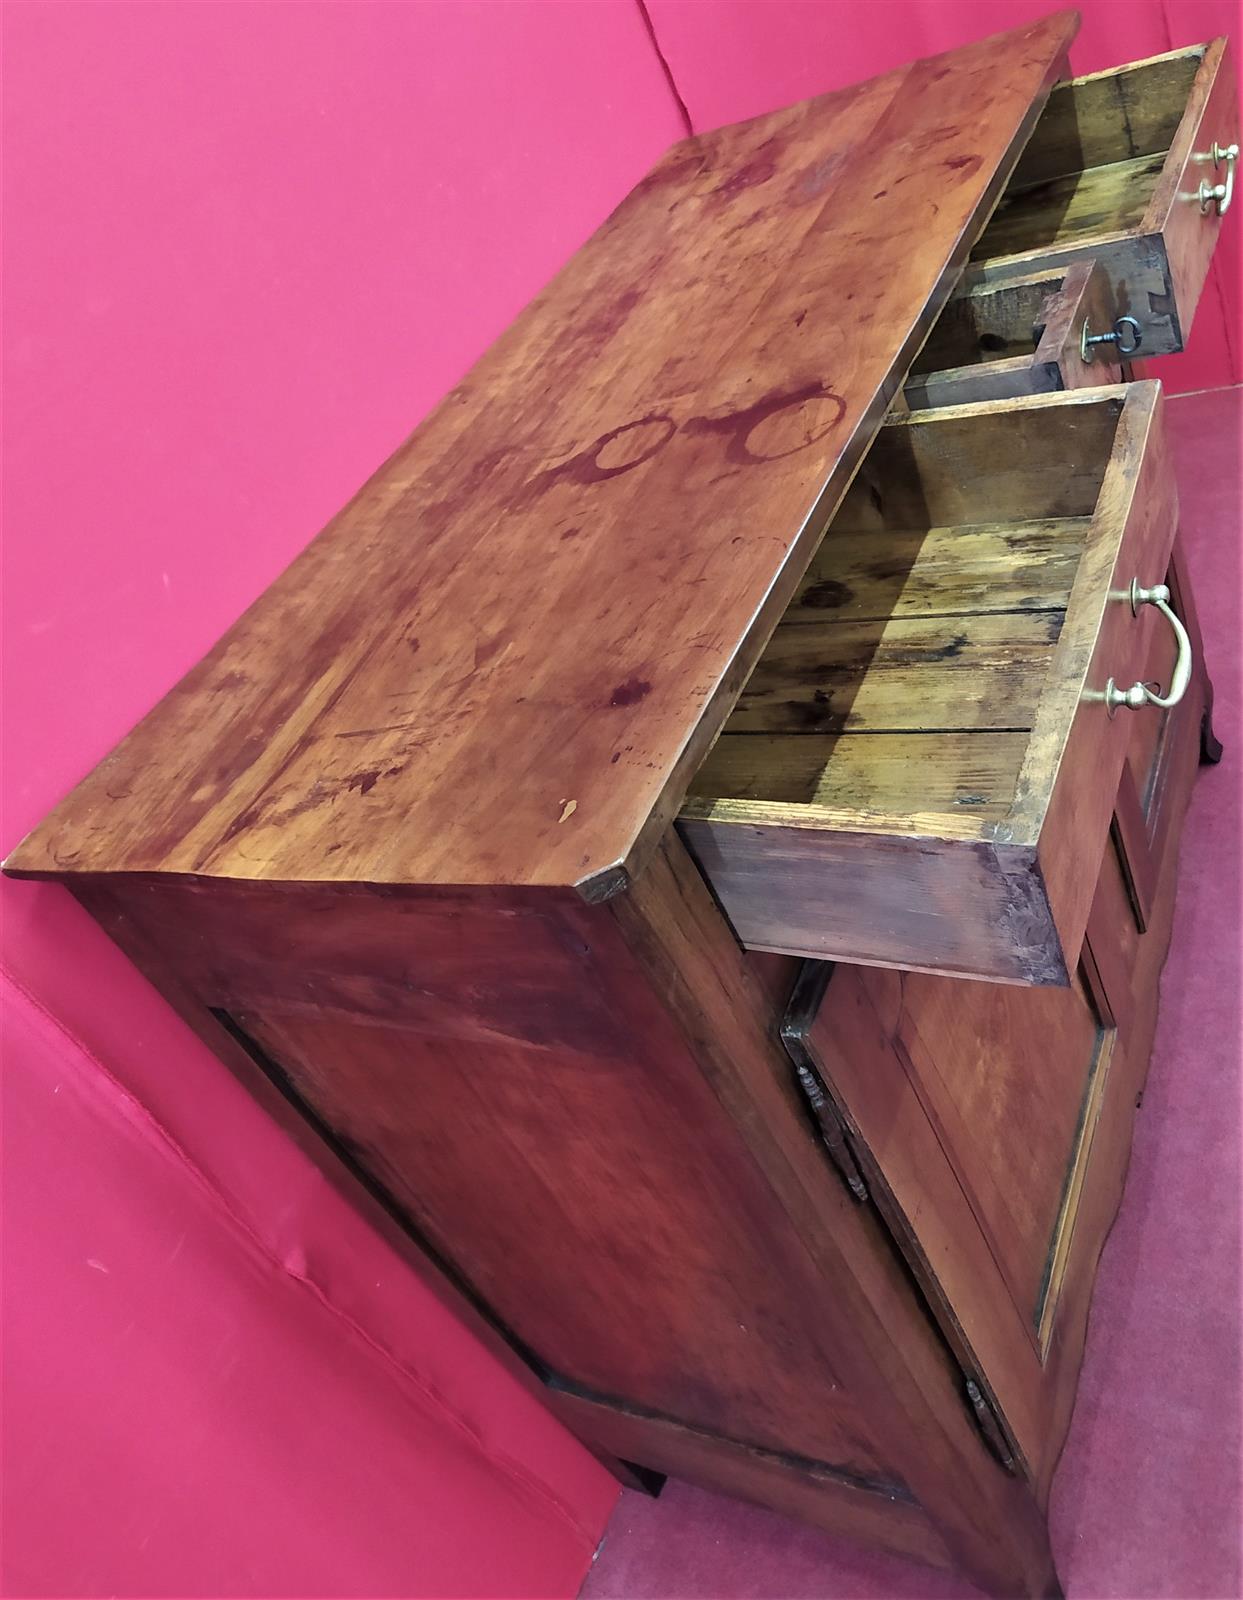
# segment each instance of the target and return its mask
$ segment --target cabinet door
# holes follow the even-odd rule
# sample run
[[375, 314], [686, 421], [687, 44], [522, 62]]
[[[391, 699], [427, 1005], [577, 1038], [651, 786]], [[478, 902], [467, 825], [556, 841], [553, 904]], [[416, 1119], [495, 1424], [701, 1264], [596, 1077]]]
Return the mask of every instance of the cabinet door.
[[1089, 943], [1068, 988], [1028, 987], [958, 980], [928, 973], [808, 963], [794, 993], [785, 1038], [813, 1101], [822, 1094], [821, 1131], [851, 1176], [855, 1193], [879, 1208], [962, 1366], [993, 1404], [1015, 1455], [1035, 1464], [1049, 1460], [1062, 1386], [1072, 1392], [1094, 1264], [1116, 1204], [1114, 1168], [1124, 1169], [1134, 1102], [1134, 1062], [1126, 1058], [1130, 968], [1142, 937], [1133, 918], [1120, 857], [1111, 845], [1102, 866], [1092, 924], [1111, 943], [1110, 984], [1119, 991], [1114, 1007]]

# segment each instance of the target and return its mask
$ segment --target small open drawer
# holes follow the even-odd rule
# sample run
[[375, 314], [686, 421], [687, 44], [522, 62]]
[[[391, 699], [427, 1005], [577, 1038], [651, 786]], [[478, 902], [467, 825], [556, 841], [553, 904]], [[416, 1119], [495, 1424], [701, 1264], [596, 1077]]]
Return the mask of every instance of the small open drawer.
[[1161, 438], [1161, 386], [1144, 383], [912, 413], [884, 424], [716, 744], [697, 774], [679, 820], [680, 829], [743, 943], [752, 948], [1028, 983], [1066, 983], [1074, 972], [1134, 719], [1157, 711], [1107, 704], [1141, 677], [1162, 617], [1149, 604], [1131, 608], [1131, 583], [1157, 585], [1165, 574], [1176, 523], [1175, 493]]
[[1230, 209], [1236, 159], [1226, 154], [1238, 141], [1237, 100], [1225, 39], [1076, 79], [1055, 88], [998, 206], [973, 250], [972, 260], [986, 275], [1067, 265], [1091, 257], [1101, 262], [1113, 288], [1119, 314], [1134, 315], [1142, 329], [1141, 358], [1182, 349], [1185, 344], [1224, 213]]
[[1120, 357], [1129, 354], [1135, 331], [1133, 324], [1121, 324], [1108, 275], [1100, 264], [1091, 260], [1018, 276], [1010, 282], [999, 278], [976, 282], [969, 278], [948, 301], [914, 364], [902, 394], [908, 408], [914, 410], [1116, 383], [1121, 380]]

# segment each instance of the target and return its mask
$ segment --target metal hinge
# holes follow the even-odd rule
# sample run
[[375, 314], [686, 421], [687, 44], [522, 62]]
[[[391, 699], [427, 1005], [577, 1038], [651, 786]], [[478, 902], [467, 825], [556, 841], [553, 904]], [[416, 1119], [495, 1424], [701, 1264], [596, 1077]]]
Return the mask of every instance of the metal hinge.
[[866, 1184], [849, 1144], [845, 1126], [836, 1111], [819, 1076], [807, 1062], [794, 1061], [796, 1076], [804, 1097], [813, 1115], [821, 1140], [852, 1193], [858, 1200], [866, 1202], [870, 1198]]
[[966, 1397], [981, 1433], [988, 1447], [1006, 1471], [1013, 1475], [1017, 1472], [1016, 1462], [992, 1407], [975, 1380], [964, 1374]]
[[845, 1124], [833, 1103], [813, 1061], [806, 1042], [806, 1034], [816, 1016], [834, 968], [834, 963], [809, 960], [803, 963], [780, 1028], [781, 1041], [794, 1068], [797, 1082], [823, 1144], [853, 1196], [863, 1203], [870, 1199], [868, 1189], [849, 1143]]
[[[961, 1376], [963, 1396], [987, 1448], [1006, 1472], [1017, 1476], [1020, 1466], [991, 1400], [968, 1367], [970, 1357], [943, 1296], [934, 1290], [936, 1277], [909, 1227], [895, 1224], [893, 1198], [888, 1195], [881, 1175], [877, 1197], [871, 1195], [853, 1149], [847, 1123], [835, 1105], [808, 1045], [808, 1036], [818, 1014], [833, 971], [833, 963], [808, 960], [801, 968], [780, 1027], [781, 1040], [795, 1072], [796, 1080], [822, 1143], [855, 1199], [872, 1203], [900, 1258], [906, 1263], [913, 1286]], [[947, 1320], [954, 1332], [947, 1331]]]

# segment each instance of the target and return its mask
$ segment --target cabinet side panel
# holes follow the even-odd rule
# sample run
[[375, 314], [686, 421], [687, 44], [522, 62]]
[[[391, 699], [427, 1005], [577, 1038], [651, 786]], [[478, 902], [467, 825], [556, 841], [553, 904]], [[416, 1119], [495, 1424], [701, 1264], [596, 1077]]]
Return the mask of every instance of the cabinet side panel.
[[630, 946], [682, 1031], [713, 1091], [761, 1165], [789, 1221], [833, 1288], [832, 1298], [816, 1311], [832, 1334], [840, 1368], [851, 1392], [865, 1396], [877, 1443], [903, 1466], [906, 1483], [957, 1562], [991, 1593], [1051, 1593], [1052, 1565], [1043, 1518], [1028, 1481], [1007, 1474], [984, 1443], [966, 1403], [964, 1374], [940, 1335], [876, 1208], [853, 1198], [829, 1157], [797, 1089], [792, 1063], [781, 1046], [772, 998], [759, 983], [677, 834], [671, 834], [632, 892], [609, 903]]
[[709, 1088], [676, 1025], [653, 994], [606, 907], [589, 908], [572, 896], [405, 895], [115, 880], [83, 891], [94, 913], [156, 979], [167, 970], [203, 1004], [228, 1020], [559, 1386], [645, 1409], [740, 1444], [796, 1454], [847, 1476], [898, 1486], [901, 1473], [873, 1447], [871, 1420], [853, 1392], [831, 1337], [834, 1291], [816, 1270], [744, 1141]]

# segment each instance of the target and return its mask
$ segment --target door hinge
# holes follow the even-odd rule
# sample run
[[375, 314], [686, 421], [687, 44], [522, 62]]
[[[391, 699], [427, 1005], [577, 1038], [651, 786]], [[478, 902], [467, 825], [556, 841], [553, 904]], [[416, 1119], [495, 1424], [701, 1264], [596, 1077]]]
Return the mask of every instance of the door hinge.
[[902, 1262], [930, 1322], [962, 1380], [962, 1393], [985, 1445], [1007, 1473], [1018, 1476], [1019, 1460], [991, 1400], [969, 1369], [976, 1364], [917, 1238], [887, 1188], [883, 1170], [875, 1170], [876, 1195], [871, 1194], [853, 1148], [849, 1126], [822, 1077], [808, 1039], [834, 970], [834, 963], [807, 960], [799, 971], [780, 1029], [781, 1039], [794, 1070], [796, 1081], [820, 1139], [854, 1198], [872, 1203], [894, 1249], [895, 1257]]
[[967, 1399], [980, 1431], [989, 1449], [1007, 1472], [1013, 1475], [1017, 1472], [1016, 1462], [992, 1407], [975, 1380], [964, 1374], [965, 1391]]
[[781, 1042], [794, 1069], [799, 1090], [810, 1112], [821, 1141], [853, 1196], [862, 1203], [870, 1199], [868, 1189], [849, 1142], [846, 1126], [813, 1062], [806, 1035], [815, 1019], [834, 968], [834, 963], [809, 960], [803, 963], [793, 989], [780, 1029]]
[[794, 1065], [798, 1082], [816, 1124], [821, 1140], [855, 1198], [865, 1202], [869, 1200], [869, 1192], [849, 1144], [845, 1126], [832, 1103], [820, 1077], [807, 1062], [794, 1061]]

